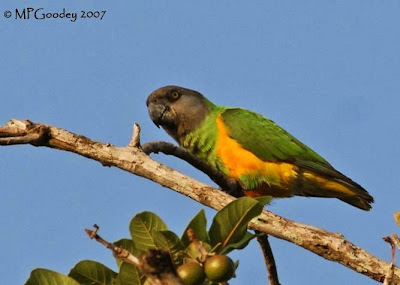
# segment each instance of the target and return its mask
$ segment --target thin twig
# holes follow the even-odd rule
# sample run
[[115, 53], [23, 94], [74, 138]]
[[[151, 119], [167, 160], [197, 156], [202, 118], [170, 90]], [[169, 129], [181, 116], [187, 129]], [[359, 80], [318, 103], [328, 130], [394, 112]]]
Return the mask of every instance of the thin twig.
[[174, 267], [170, 256], [168, 252], [161, 250], [152, 249], [145, 252], [140, 257], [136, 257], [127, 250], [116, 246], [100, 237], [98, 233], [99, 228], [95, 223], [94, 230], [84, 229], [89, 236], [89, 238], [94, 239], [112, 251], [116, 257], [121, 259], [125, 262], [134, 266], [140, 270], [146, 276], [149, 281], [149, 284], [154, 285], [183, 285], [182, 280], [178, 276]]
[[261, 248], [266, 266], [268, 274], [269, 285], [280, 285], [276, 265], [271, 246], [270, 245], [267, 234], [263, 234], [260, 232], [256, 231], [257, 236], [257, 240]]
[[88, 235], [90, 239], [94, 239], [98, 242], [100, 243], [113, 252], [115, 256], [123, 260], [123, 261], [139, 268], [142, 266], [138, 258], [130, 253], [128, 250], [118, 247], [106, 241], [101, 237], [98, 234], [99, 227], [95, 224], [94, 226], [95, 230], [93, 230], [85, 229], [85, 230]]

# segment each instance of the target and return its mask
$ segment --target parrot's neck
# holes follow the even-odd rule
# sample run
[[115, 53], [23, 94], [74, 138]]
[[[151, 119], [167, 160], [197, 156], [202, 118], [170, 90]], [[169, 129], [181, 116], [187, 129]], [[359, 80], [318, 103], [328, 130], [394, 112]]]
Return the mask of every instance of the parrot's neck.
[[197, 95], [202, 97], [198, 100], [194, 100], [190, 101], [190, 104], [186, 104], [183, 109], [177, 111], [173, 110], [174, 116], [175, 116], [173, 122], [170, 124], [162, 124], [163, 129], [181, 145], [187, 136], [196, 131], [203, 126], [205, 121], [209, 118], [210, 114], [214, 113], [219, 107], [215, 105], [200, 94]]
[[216, 120], [219, 115], [223, 112], [224, 108], [215, 105], [210, 102], [209, 109], [210, 107], [210, 111], [199, 126], [195, 129], [188, 133], [179, 140], [179, 144], [190, 152], [212, 165], [216, 168], [215, 161], [215, 148], [217, 137], [217, 127]]

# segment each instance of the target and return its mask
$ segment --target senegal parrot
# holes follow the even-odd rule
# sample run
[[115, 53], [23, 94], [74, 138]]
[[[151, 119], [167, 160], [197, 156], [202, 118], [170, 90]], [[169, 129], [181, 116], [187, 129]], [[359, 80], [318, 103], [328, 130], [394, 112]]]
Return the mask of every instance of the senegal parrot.
[[268, 195], [275, 197], [290, 197], [295, 195], [302, 196], [337, 198], [347, 203], [364, 210], [370, 210], [373, 197], [362, 187], [335, 169], [323, 158], [272, 121], [256, 113], [244, 109], [218, 106], [214, 104], [197, 91], [192, 90], [177, 86], [166, 86], [156, 90], [149, 95], [146, 102], [151, 119], [158, 127], [160, 126], [183, 147], [196, 156], [239, 182], [246, 196], [253, 197]]

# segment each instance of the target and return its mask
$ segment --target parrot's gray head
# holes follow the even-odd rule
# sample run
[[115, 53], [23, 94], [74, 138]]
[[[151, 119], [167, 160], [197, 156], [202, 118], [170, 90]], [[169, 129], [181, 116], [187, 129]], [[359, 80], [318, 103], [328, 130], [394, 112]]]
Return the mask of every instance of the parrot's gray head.
[[166, 86], [158, 89], [151, 93], [147, 99], [146, 103], [150, 117], [157, 127], [162, 126], [164, 130], [178, 142], [188, 133], [197, 128], [203, 121], [210, 111], [209, 107], [210, 103], [203, 95], [196, 91], [177, 86]]

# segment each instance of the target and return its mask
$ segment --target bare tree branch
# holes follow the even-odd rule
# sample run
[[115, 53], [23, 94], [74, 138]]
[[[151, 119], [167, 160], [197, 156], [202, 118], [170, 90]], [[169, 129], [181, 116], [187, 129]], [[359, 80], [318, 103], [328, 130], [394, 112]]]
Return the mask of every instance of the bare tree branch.
[[[209, 207], [219, 210], [235, 199], [226, 193], [198, 181], [153, 160], [139, 148], [131, 147], [118, 147], [108, 144], [103, 144], [53, 126], [32, 123], [28, 121], [12, 120], [0, 129], [0, 145], [24, 144], [31, 144], [35, 146], [43, 146], [73, 152], [99, 162], [107, 166], [114, 166], [139, 176], [144, 177], [189, 197]], [[391, 267], [390, 263], [383, 261], [348, 241], [340, 234], [329, 232], [319, 228], [295, 222], [284, 218], [264, 210], [261, 215], [250, 222], [249, 227], [250, 228], [293, 243], [302, 247], [329, 260], [337, 262], [353, 270], [380, 282], [384, 281], [387, 270]], [[393, 280], [394, 284], [400, 284], [400, 269], [395, 266]]]
[[262, 250], [263, 255], [267, 270], [268, 275], [269, 285], [280, 285], [276, 265], [271, 246], [270, 245], [267, 234], [260, 235], [260, 232], [256, 231], [257, 236], [257, 240]]

